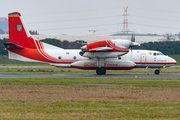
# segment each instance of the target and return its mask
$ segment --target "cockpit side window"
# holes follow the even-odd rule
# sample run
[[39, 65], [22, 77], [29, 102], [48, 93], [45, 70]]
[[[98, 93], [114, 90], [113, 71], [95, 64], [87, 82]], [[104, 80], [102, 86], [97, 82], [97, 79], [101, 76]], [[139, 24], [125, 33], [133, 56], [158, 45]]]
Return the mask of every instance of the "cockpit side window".
[[153, 53], [154, 56], [163, 55], [163, 53], [159, 52], [157, 53]]
[[160, 52], [160, 55], [162, 55], [164, 54]]

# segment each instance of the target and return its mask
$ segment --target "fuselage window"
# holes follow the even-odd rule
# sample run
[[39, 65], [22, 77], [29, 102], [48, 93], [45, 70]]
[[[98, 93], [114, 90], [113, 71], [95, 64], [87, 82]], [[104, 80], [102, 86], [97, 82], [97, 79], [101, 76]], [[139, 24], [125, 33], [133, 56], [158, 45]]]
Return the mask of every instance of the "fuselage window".
[[76, 56], [74, 56], [73, 59], [76, 59]]
[[154, 56], [156, 56], [156, 53], [153, 53]]
[[61, 59], [61, 56], [59, 56], [58, 59]]

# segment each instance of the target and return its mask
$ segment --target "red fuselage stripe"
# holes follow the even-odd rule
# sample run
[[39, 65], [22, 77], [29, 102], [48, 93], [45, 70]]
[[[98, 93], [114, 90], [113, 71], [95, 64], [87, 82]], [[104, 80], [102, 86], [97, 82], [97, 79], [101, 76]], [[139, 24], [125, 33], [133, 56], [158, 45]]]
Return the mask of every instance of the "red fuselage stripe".
[[[101, 67], [102, 69], [109, 70], [129, 70], [134, 68], [135, 67], [137, 66], [133, 66], [131, 67]], [[89, 67], [79, 66], [75, 66], [71, 65], [71, 67], [80, 69], [85, 70], [95, 70], [100, 67]]]
[[142, 62], [135, 62], [135, 64], [145, 64], [158, 65], [158, 64], [161, 65], [165, 64], [163, 65], [168, 64], [177, 64], [174, 62], [169, 62], [163, 63], [155, 62], [151, 63], [145, 62], [146, 63]]

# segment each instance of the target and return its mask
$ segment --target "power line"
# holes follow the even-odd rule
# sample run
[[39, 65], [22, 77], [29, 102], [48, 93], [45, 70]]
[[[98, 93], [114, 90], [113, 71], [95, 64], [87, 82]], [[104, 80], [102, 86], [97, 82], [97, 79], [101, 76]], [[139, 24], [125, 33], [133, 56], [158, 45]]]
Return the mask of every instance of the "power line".
[[[43, 21], [39, 22], [31, 22], [26, 24], [38, 24], [41, 23], [39, 24], [43, 23], [41, 24], [45, 23], [49, 23], [62, 22], [67, 22], [78, 21], [91, 20], [95, 19], [93, 20], [98, 19], [110, 18], [113, 17], [111, 18], [119, 17], [123, 17], [120, 15], [116, 15], [112, 16], [108, 16], [104, 17], [106, 16], [102, 17], [95, 17], [91, 18], [77, 19], [62, 20], [58, 21], [47, 21], [41, 22]], [[149, 17], [141, 16], [131, 15], [131, 17], [141, 18], [150, 19], [158, 20], [173, 21], [180, 22], [180, 20], [167, 19], [159, 18]]]
[[168, 21], [173, 21], [180, 22], [180, 20], [175, 19], [177, 20], [170, 19], [166, 19], [160, 18], [149, 17], [141, 16], [131, 15], [131, 17], [143, 18], [148, 19], [163, 20]]
[[[44, 29], [38, 29], [38, 31], [43, 31], [56, 30], [71, 29], [78, 29], [83, 28], [96, 27], [105, 26], [103, 27], [110, 26], [114, 26], [118, 24], [116, 23], [111, 23], [113, 24], [108, 24], [96, 25], [86, 26], [72, 27], [58, 28]], [[174, 27], [162, 26], [150, 25], [146, 24], [134, 23], [128, 23], [131, 24], [141, 26], [145, 26], [158, 28], [162, 28], [175, 29], [180, 29], [179, 27]]]
[[110, 26], [117, 25], [117, 23], [112, 23], [114, 24], [107, 24], [97, 25], [87, 26], [73, 27], [68, 27], [62, 28], [58, 28], [44, 29], [40, 29], [37, 31], [42, 31], [55, 30], [67, 29], [71, 29], [84, 28], [95, 27], [106, 26]]
[[[99, 9], [95, 9], [83, 10], [76, 11], [72, 10], [74, 11], [64, 12], [58, 12], [46, 13], [32, 14], [28, 14], [22, 16], [36, 15], [42, 15], [57, 14], [63, 14], [72, 13], [87, 12], [95, 11], [95, 12], [104, 10], [117, 9], [122, 9], [123, 7], [124, 6], [119, 7], [119, 6], [115, 7], [112, 7]], [[134, 9], [145, 10], [149, 11], [162, 12], [166, 12], [179, 14], [180, 12], [174, 11], [161, 10], [157, 9], [150, 9], [144, 8], [130, 7], [130, 9]]]
[[150, 25], [144, 24], [134, 23], [130, 23], [132, 24], [142, 26], [154, 27], [159, 28], [165, 28], [176, 29], [180, 29], [180, 28], [176, 27], [170, 27], [162, 26]]
[[120, 7], [112, 7], [108, 8], [96, 9], [86, 10], [76, 11], [72, 10], [74, 11], [64, 12], [58, 12], [54, 13], [56, 12], [52, 13], [48, 13], [34, 14], [29, 14], [23, 16], [36, 15], [41, 15], [54, 14], [61, 14], [74, 13], [86, 12], [97, 11], [95, 12], [105, 10], [116, 9], [124, 7], [122, 6]]
[[41, 22], [43, 21], [39, 22], [31, 22], [26, 24], [34, 24], [39, 23], [37, 24], [42, 23], [48, 23], [61, 22], [66, 22], [79, 21], [87, 20], [100, 19], [108, 18], [115, 17], [123, 17], [120, 15], [116, 15], [112, 16], [100, 17], [89, 18], [79, 19], [66, 20], [54, 21], [49, 21]]
[[158, 12], [164, 12], [168, 13], [166, 12], [173, 13], [179, 14], [180, 12], [174, 11], [169, 11], [163, 10], [153, 9], [141, 8], [131, 7], [132, 9], [136, 9], [145, 10]]

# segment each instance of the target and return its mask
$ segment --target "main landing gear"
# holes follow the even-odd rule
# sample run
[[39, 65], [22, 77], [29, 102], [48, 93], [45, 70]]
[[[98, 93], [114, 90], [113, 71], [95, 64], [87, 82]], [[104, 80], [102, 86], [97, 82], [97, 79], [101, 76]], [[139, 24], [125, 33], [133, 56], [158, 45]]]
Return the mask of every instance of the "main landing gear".
[[106, 70], [105, 70], [101, 68], [97, 68], [96, 71], [97, 75], [102, 75], [106, 74]]
[[153, 72], [157, 75], [159, 75], [160, 71], [160, 69], [158, 69]]
[[106, 74], [106, 70], [102, 68], [101, 69], [100, 58], [97, 57], [98, 60], [97, 65], [98, 66], [100, 67], [96, 69], [97, 76], [98, 75], [102, 75]]

